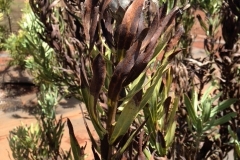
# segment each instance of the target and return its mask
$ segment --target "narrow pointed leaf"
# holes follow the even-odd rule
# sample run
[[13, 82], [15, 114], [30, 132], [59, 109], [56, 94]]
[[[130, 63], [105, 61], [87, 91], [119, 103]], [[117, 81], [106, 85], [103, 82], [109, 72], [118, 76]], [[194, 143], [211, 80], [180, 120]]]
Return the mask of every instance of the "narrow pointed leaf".
[[119, 137], [125, 135], [127, 131], [131, 125], [136, 116], [139, 111], [139, 108], [134, 101], [135, 100], [130, 100], [126, 105], [123, 110], [117, 121], [116, 126], [115, 124], [114, 130], [110, 139], [110, 144], [113, 144]]
[[95, 59], [94, 58], [92, 69], [93, 67], [93, 77], [91, 81], [90, 88], [90, 92], [92, 96], [93, 94], [94, 100], [94, 109], [92, 110], [96, 111], [96, 105], [98, 97], [99, 94], [102, 86], [104, 82], [106, 75], [106, 69], [105, 62], [101, 54], [98, 54]]
[[202, 118], [203, 122], [208, 122], [211, 114], [212, 104], [210, 102], [210, 100], [204, 104], [201, 105], [203, 105], [202, 108]]
[[176, 121], [172, 122], [174, 123], [169, 123], [169, 127], [168, 128], [165, 136], [166, 142], [166, 147], [170, 147], [173, 142], [174, 142], [174, 138], [176, 131], [176, 124], [177, 126]]
[[197, 18], [203, 30], [206, 32], [208, 31], [208, 29], [205, 22], [203, 21], [201, 16], [199, 15], [197, 15]]
[[89, 50], [91, 51], [94, 45], [94, 41], [95, 43], [97, 36], [96, 38], [97, 34], [97, 29], [98, 21], [99, 21], [98, 19], [99, 7], [94, 7], [93, 13], [91, 14], [93, 14], [92, 17], [93, 17], [92, 20], [92, 21], [89, 32], [90, 40]]
[[118, 150], [114, 156], [115, 157], [117, 157], [119, 155], [123, 154], [123, 153], [127, 148], [133, 140], [134, 137], [139, 133], [146, 123], [148, 119], [147, 119], [137, 128], [138, 129], [134, 131], [128, 139], [124, 146], [119, 150]]
[[132, 4], [128, 7], [127, 11], [126, 11], [121, 24], [120, 24], [115, 36], [115, 40], [117, 44], [117, 48], [120, 50], [125, 49], [123, 50], [127, 50], [130, 46], [135, 36], [137, 31], [138, 25], [142, 10], [144, 0], [136, 0], [132, 2]]
[[168, 120], [168, 124], [172, 124], [175, 120], [176, 116], [175, 118], [176, 114], [177, 110], [178, 110], [179, 98], [180, 97], [176, 97], [174, 100], [173, 108], [172, 109], [169, 116]]
[[210, 114], [211, 117], [215, 115], [219, 112], [220, 112], [229, 107], [231, 107], [229, 106], [233, 104], [239, 99], [227, 99], [229, 100], [225, 100], [221, 102], [220, 103], [220, 104], [213, 108], [211, 112], [211, 116]]
[[187, 111], [188, 111], [189, 116], [193, 123], [194, 124], [198, 123], [197, 122], [197, 115], [196, 114], [198, 113], [196, 113], [192, 104], [188, 96], [186, 95], [184, 95], [184, 102], [186, 106]]
[[[170, 96], [168, 97], [167, 98], [164, 102], [164, 104], [163, 104], [166, 116], [165, 118], [167, 119], [170, 117], [168, 117], [170, 105], [171, 103], [171, 97]], [[166, 121], [167, 121], [167, 120], [166, 119]]]
[[226, 115], [220, 118], [215, 120], [213, 124], [215, 126], [223, 124], [229, 121], [233, 118], [237, 116], [237, 113], [236, 112], [232, 112], [230, 113], [229, 113]]
[[[99, 153], [100, 151], [100, 149], [98, 145], [97, 144], [97, 143], [94, 138], [90, 130], [86, 121], [86, 120], [85, 116], [81, 116], [83, 117], [84, 124], [85, 126], [91, 141], [92, 145], [92, 150], [93, 148], [95, 152], [96, 149]], [[82, 107], [83, 106], [79, 105], [82, 115], [84, 114], [83, 111]]]
[[156, 136], [156, 144], [157, 150], [158, 150], [160, 154], [165, 155], [166, 153], [166, 142], [162, 133], [158, 130]]
[[79, 145], [74, 133], [73, 127], [71, 122], [67, 117], [67, 123], [69, 131], [70, 138], [70, 142], [72, 150], [73, 155], [75, 160], [82, 160], [84, 159], [84, 155], [85, 154], [81, 155], [81, 150], [80, 145]]
[[141, 43], [142, 42], [136, 41], [130, 48], [127, 52], [126, 55], [126, 57], [120, 62], [119, 63], [116, 67], [110, 82], [108, 93], [108, 96], [111, 101], [116, 101], [119, 94], [122, 88], [122, 84], [125, 78], [127, 77], [133, 66], [135, 61], [135, 57], [138, 55]]
[[210, 86], [204, 93], [202, 97], [201, 98], [200, 104], [201, 102], [201, 104], [205, 102], [208, 97], [209, 99], [210, 92], [212, 91], [213, 87], [214, 86]]

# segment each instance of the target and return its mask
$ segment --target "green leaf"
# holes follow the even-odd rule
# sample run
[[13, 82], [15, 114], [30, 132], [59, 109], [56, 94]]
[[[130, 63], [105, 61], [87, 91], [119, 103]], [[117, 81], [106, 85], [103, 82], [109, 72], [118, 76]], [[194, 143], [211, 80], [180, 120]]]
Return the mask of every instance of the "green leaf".
[[137, 106], [136, 105], [133, 99], [127, 103], [118, 119], [114, 128], [112, 135], [110, 139], [110, 144], [112, 144], [121, 136], [125, 135], [139, 111], [139, 107]]
[[166, 154], [166, 142], [164, 137], [162, 133], [158, 130], [156, 134], [156, 147], [158, 151], [161, 155], [161, 156], [165, 156]]
[[192, 94], [192, 102], [193, 108], [195, 113], [197, 113], [198, 103], [198, 98], [197, 93], [194, 89], [192, 92], [193, 96]]
[[133, 140], [133, 139], [137, 134], [138, 133], [139, 133], [146, 123], [148, 119], [147, 119], [137, 128], [138, 129], [134, 131], [128, 139], [124, 146], [116, 152], [116, 154], [112, 157], [116, 157], [123, 154], [123, 153], [127, 148]]
[[202, 118], [203, 122], [205, 122], [209, 121], [210, 116], [211, 112], [212, 104], [211, 105], [211, 100], [207, 100], [209, 101], [203, 104], [202, 105]]
[[87, 110], [91, 119], [93, 125], [97, 133], [101, 140], [107, 132], [100, 122], [99, 117], [98, 119], [98, 115], [97, 117], [94, 112], [95, 112], [94, 109], [94, 98], [90, 93], [89, 88], [85, 87], [82, 87], [81, 89], [81, 93], [83, 97], [84, 102], [86, 105]]
[[178, 109], [179, 97], [175, 97], [173, 107], [170, 113], [168, 120], [168, 124], [170, 124], [174, 123], [177, 110]]
[[201, 16], [199, 15], [197, 15], [197, 18], [199, 22], [202, 29], [206, 32], [208, 31], [208, 29], [205, 22], [203, 21]]
[[215, 96], [212, 98], [211, 99], [211, 103], [215, 103], [214, 102], [219, 99], [222, 94], [222, 92], [219, 93]]
[[240, 157], [240, 142], [238, 141], [238, 137], [236, 133], [233, 132], [230, 126], [228, 126], [228, 130], [230, 134], [233, 139], [233, 141], [236, 153], [237, 153], [238, 157]]
[[220, 118], [215, 120], [213, 124], [215, 126], [223, 124], [227, 122], [238, 115], [237, 114], [236, 112], [232, 112], [230, 113], [229, 113], [226, 115]]
[[207, 99], [207, 97], [208, 99], [211, 91], [212, 91], [213, 87], [214, 86], [210, 86], [204, 93], [201, 98], [200, 102], [201, 104], [205, 103], [205, 102]]
[[171, 145], [174, 141], [175, 132], [176, 128], [176, 121], [172, 122], [174, 123], [169, 123], [170, 125], [167, 130], [167, 132], [165, 136], [166, 144], [167, 147], [171, 147]]
[[129, 88], [130, 88], [130, 90], [127, 95], [128, 96], [124, 97], [124, 100], [123, 105], [133, 98], [133, 96], [143, 88], [144, 80], [145, 82], [146, 77], [145, 73], [142, 73], [138, 78], [133, 81]]
[[74, 160], [84, 160], [84, 156], [86, 155], [82, 154], [81, 150], [80, 145], [79, 145], [74, 133], [73, 127], [71, 122], [67, 117], [67, 124], [69, 129], [70, 141], [71, 146], [73, 155], [74, 156]]
[[160, 88], [161, 83], [159, 83], [159, 79], [161, 79], [163, 74], [167, 71], [166, 65], [163, 65], [159, 67], [156, 73], [153, 78], [152, 83], [152, 84], [147, 90], [143, 96], [142, 100], [141, 101], [139, 107], [140, 105], [140, 109], [142, 109], [148, 102], [151, 98], [152, 97], [152, 93], [155, 93], [156, 90], [157, 92], [160, 91], [156, 89], [159, 88]]
[[194, 109], [192, 104], [188, 96], [185, 94], [184, 97], [184, 102], [186, 106], [187, 111], [189, 115], [189, 117], [191, 121], [193, 124], [197, 124], [197, 114]]
[[197, 118], [197, 122], [196, 125], [193, 125], [197, 128], [196, 129], [198, 135], [202, 135], [203, 127], [203, 123], [201, 119], [199, 118]]
[[227, 108], [231, 105], [237, 101], [237, 99], [227, 99], [229, 100], [225, 100], [221, 102], [219, 102], [221, 103], [212, 109], [210, 117], [212, 117], [217, 114], [217, 113], [222, 111]]

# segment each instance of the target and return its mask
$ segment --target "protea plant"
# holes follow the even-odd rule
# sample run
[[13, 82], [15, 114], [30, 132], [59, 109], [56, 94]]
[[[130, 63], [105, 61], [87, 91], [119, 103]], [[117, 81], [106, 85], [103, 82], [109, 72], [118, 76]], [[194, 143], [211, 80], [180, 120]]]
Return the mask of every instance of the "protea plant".
[[[180, 25], [175, 26], [175, 19], [182, 9], [176, 6], [176, 1], [169, 1], [170, 5], [151, 1], [139, 0], [130, 1], [106, 0], [66, 0], [62, 1], [58, 0], [30, 0], [31, 8], [38, 18], [44, 29], [44, 33], [39, 35], [56, 53], [58, 63], [57, 70], [50, 75], [46, 74], [45, 78], [59, 85], [64, 85], [71, 94], [80, 99], [85, 103], [91, 121], [99, 137], [100, 145], [93, 137], [90, 131], [88, 130], [89, 135], [92, 142], [92, 148], [95, 159], [120, 159], [125, 158], [129, 159], [138, 158], [142, 159], [166, 156], [168, 149], [173, 141], [174, 133], [176, 125], [175, 118], [175, 112], [177, 109], [177, 98], [173, 98], [169, 95], [171, 83], [172, 75], [170, 67], [167, 62], [180, 51], [175, 47], [184, 31]], [[70, 121], [68, 121], [73, 153], [75, 159], [83, 158], [82, 148], [78, 146], [73, 133], [73, 129]], [[150, 139], [150, 146], [147, 140]]]

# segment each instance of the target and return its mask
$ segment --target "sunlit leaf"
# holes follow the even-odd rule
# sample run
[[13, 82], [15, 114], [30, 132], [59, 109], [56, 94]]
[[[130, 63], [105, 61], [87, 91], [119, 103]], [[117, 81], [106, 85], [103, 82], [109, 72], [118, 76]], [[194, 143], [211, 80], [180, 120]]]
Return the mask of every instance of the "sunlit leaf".
[[139, 108], [136, 104], [132, 98], [126, 105], [125, 105], [123, 110], [117, 121], [116, 126], [115, 124], [114, 129], [111, 137], [109, 142], [112, 144], [116, 141], [116, 139], [125, 134], [131, 125], [136, 116], [139, 111]]
[[197, 122], [197, 115], [196, 114], [198, 113], [196, 113], [192, 104], [188, 96], [186, 95], [184, 95], [184, 102], [186, 106], [187, 111], [189, 115], [189, 116], [194, 124], [198, 123]]
[[73, 127], [71, 122], [68, 118], [67, 120], [67, 123], [69, 131], [70, 138], [70, 142], [72, 150], [73, 155], [75, 160], [84, 160], [84, 155], [85, 157], [84, 152], [83, 154], [80, 146], [81, 145], [79, 145], [74, 133]]
[[211, 110], [211, 116], [210, 114], [211, 117], [222, 111], [227, 108], [231, 106], [230, 105], [234, 104], [238, 99], [227, 99], [229, 100], [225, 100], [221, 102], [215, 107]]
[[237, 113], [233, 112], [229, 113], [225, 115], [224, 116], [219, 118], [214, 121], [214, 126], [220, 125], [225, 123], [229, 121], [233, 118], [237, 116]]

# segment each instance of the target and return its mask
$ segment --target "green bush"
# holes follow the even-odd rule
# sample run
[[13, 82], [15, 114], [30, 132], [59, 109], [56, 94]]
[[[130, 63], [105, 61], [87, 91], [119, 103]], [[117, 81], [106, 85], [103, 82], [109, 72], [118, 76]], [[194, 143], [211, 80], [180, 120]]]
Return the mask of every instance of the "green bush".
[[40, 92], [38, 98], [38, 113], [36, 116], [37, 120], [38, 120], [36, 124], [33, 124], [29, 126], [24, 125], [17, 127], [11, 131], [9, 137], [8, 136], [9, 143], [12, 153], [13, 158], [18, 160], [33, 159], [31, 160], [50, 159], [70, 159], [71, 155], [70, 151], [64, 152], [60, 147], [61, 142], [63, 134], [64, 123], [61, 118], [57, 121], [55, 113], [55, 108], [58, 102], [59, 96], [57, 88], [55, 86], [47, 85], [41, 85]]

